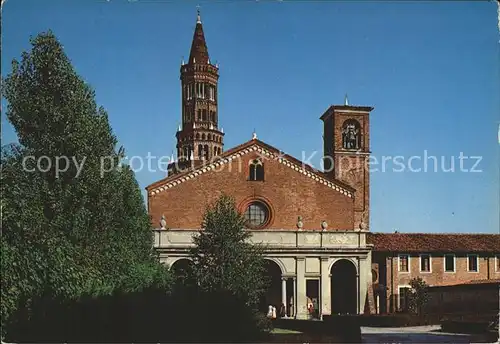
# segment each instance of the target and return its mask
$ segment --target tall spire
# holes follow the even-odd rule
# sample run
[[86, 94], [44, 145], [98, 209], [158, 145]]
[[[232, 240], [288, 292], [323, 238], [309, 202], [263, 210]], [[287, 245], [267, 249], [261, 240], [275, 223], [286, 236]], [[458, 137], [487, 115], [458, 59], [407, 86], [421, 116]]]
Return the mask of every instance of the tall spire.
[[197, 10], [197, 19], [189, 59], [180, 68], [181, 92], [182, 96], [181, 117], [182, 123], [176, 132], [177, 146], [177, 162], [169, 164], [168, 170], [169, 176], [210, 160], [214, 157], [222, 154], [224, 143], [224, 134], [222, 129], [219, 130], [218, 96], [218, 89], [219, 69], [210, 63], [199, 10]]
[[204, 35], [203, 28], [201, 21], [201, 17], [199, 7], [198, 5], [197, 14], [197, 20], [194, 34], [189, 59], [189, 63], [208, 64], [209, 58], [208, 50], [206, 42]]

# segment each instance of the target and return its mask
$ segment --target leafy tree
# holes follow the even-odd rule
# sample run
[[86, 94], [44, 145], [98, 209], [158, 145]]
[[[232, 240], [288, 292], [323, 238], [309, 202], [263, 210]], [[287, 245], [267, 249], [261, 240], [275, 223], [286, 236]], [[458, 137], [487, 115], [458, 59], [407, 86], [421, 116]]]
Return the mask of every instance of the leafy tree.
[[236, 341], [243, 338], [247, 340], [252, 336], [269, 329], [269, 325], [261, 314], [257, 312], [259, 299], [266, 287], [266, 281], [263, 254], [263, 246], [249, 242], [250, 232], [243, 230], [245, 226], [245, 219], [236, 209], [233, 198], [223, 194], [215, 203], [208, 207], [204, 215], [203, 228], [199, 235], [193, 238], [195, 245], [191, 251], [192, 264], [191, 271], [197, 284], [198, 296], [197, 306], [210, 313], [227, 310], [231, 318], [224, 322], [211, 318], [211, 322], [206, 326], [211, 330], [206, 333], [207, 338], [219, 341], [230, 340]]
[[120, 163], [125, 154], [123, 148], [116, 149], [117, 140], [111, 129], [106, 111], [95, 103], [95, 93], [76, 72], [57, 38], [49, 31], [31, 39], [31, 51], [22, 53], [21, 61], [13, 60], [11, 72], [3, 82], [2, 92], [7, 100], [7, 117], [17, 132], [19, 143], [2, 149], [1, 173], [2, 213], [2, 259], [2, 275], [8, 272], [10, 278], [2, 279], [2, 325], [19, 303], [38, 295], [48, 295], [75, 298], [85, 294], [96, 295], [109, 294], [115, 291], [135, 291], [153, 286], [164, 287], [169, 285], [170, 279], [153, 253], [150, 222], [139, 187], [130, 168]]
[[244, 299], [249, 306], [256, 306], [266, 285], [262, 246], [249, 243], [248, 239], [252, 236], [250, 232], [243, 230], [245, 226], [245, 219], [236, 209], [233, 198], [223, 195], [204, 213], [203, 230], [194, 239], [195, 246], [191, 252], [193, 264], [192, 270], [201, 289], [207, 291], [229, 291], [236, 296]]
[[408, 298], [409, 306], [409, 310], [421, 316], [423, 310], [427, 303], [429, 299], [428, 290], [428, 285], [422, 278], [418, 277], [414, 278], [410, 281], [411, 290], [409, 292]]

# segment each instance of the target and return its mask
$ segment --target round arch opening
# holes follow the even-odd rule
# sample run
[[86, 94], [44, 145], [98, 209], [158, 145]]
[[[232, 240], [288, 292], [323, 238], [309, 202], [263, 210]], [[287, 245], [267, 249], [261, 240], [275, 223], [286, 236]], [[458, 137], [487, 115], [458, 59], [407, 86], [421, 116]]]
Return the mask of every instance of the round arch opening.
[[357, 272], [356, 267], [350, 260], [342, 259], [334, 263], [331, 268], [331, 310], [332, 314], [357, 314]]
[[187, 281], [187, 279], [190, 275], [191, 270], [193, 262], [189, 259], [185, 258], [182, 258], [177, 260], [171, 265], [170, 269], [177, 282], [182, 283]]
[[264, 273], [266, 280], [266, 285], [265, 292], [261, 296], [259, 304], [259, 311], [268, 313], [267, 312], [270, 305], [274, 306], [279, 311], [282, 302], [281, 297], [281, 291], [282, 271], [279, 265], [275, 261], [268, 259], [264, 259]]

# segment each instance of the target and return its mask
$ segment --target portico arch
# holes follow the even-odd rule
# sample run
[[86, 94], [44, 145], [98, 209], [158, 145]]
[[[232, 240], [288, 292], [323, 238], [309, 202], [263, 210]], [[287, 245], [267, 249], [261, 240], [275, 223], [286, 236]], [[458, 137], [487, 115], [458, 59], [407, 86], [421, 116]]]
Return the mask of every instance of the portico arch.
[[263, 258], [266, 260], [268, 260], [273, 262], [277, 265], [278, 265], [281, 271], [281, 273], [283, 276], [286, 272], [286, 269], [284, 264], [283, 263], [279, 258], [265, 257]]
[[266, 279], [266, 290], [261, 297], [260, 301], [259, 308], [262, 312], [267, 312], [269, 304], [275, 307], [278, 311], [282, 302], [282, 296], [281, 292], [282, 278], [283, 271], [279, 264], [273, 259], [266, 258], [264, 261], [264, 275]]
[[357, 265], [356, 260], [350, 257], [344, 257], [340, 258], [337, 258], [332, 261], [329, 267], [330, 272], [331, 270], [335, 264], [336, 263], [342, 260], [344, 260], [352, 263], [356, 271], [356, 273], [358, 273], [358, 269]]
[[170, 264], [170, 270], [175, 273], [177, 271], [180, 269], [185, 268], [189, 266], [191, 266], [192, 262], [191, 259], [187, 258], [178, 258]]
[[177, 281], [182, 282], [180, 283], [186, 282], [186, 278], [189, 277], [193, 262], [190, 259], [186, 258], [180, 258], [172, 263], [170, 267], [170, 270], [176, 279]]
[[331, 308], [332, 314], [357, 314], [357, 296], [358, 292], [357, 287], [357, 269], [355, 264], [351, 261], [347, 259], [342, 259], [335, 261], [330, 270], [331, 276]]

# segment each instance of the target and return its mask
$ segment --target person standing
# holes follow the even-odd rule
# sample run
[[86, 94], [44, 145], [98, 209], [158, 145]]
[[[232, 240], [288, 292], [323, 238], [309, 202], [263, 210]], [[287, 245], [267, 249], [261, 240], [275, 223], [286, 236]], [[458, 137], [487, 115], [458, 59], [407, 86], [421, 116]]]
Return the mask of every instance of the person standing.
[[286, 313], [286, 309], [285, 304], [282, 303], [280, 309], [280, 317], [282, 318], [286, 318], [287, 314]]

